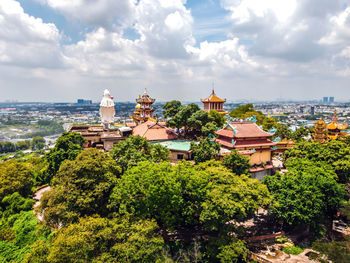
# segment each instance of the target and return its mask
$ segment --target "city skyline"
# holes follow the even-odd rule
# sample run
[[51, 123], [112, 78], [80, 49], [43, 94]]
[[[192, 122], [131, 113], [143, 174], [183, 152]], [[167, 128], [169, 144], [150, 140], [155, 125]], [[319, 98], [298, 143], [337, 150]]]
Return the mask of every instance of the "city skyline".
[[248, 0], [240, 1], [226, 0], [216, 1], [174, 0], [164, 1], [156, 0], [124, 1], [102, 0], [98, 1], [2, 0], [0, 4], [0, 88], [2, 101], [9, 100], [27, 101], [72, 102], [79, 98], [99, 100], [104, 89], [108, 88], [117, 101], [132, 101], [146, 88], [157, 101], [166, 101], [176, 99], [183, 101], [195, 101], [207, 97], [211, 90], [213, 81], [218, 95], [231, 101], [274, 101], [282, 98], [288, 100], [306, 100], [321, 99], [325, 96], [334, 96], [336, 101], [348, 101], [350, 94], [348, 87], [350, 72], [349, 60], [350, 54], [350, 9], [348, 0], [323, 1], [275, 0]]

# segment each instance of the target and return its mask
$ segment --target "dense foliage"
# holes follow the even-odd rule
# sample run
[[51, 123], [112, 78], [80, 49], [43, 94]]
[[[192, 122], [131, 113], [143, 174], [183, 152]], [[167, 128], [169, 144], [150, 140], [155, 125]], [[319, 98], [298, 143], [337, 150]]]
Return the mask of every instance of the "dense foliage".
[[333, 140], [323, 145], [316, 142], [306, 142], [306, 141], [298, 143], [294, 148], [290, 150], [285, 153], [285, 160], [289, 162], [294, 159], [299, 160], [305, 159], [309, 160], [314, 163], [319, 162], [330, 165], [331, 169], [335, 171], [338, 177], [338, 181], [344, 183], [349, 181], [350, 171], [350, 145], [344, 142], [340, 141]]
[[200, 139], [199, 138], [198, 142], [192, 142], [191, 145], [191, 149], [194, 160], [196, 164], [214, 159], [215, 159], [219, 156], [220, 148], [220, 144], [217, 143], [213, 140], [207, 137], [208, 138]]
[[9, 141], [7, 142], [0, 142], [0, 153], [9, 153], [18, 151], [25, 150], [32, 148], [32, 150], [42, 150], [45, 146], [45, 139], [39, 136], [38, 136], [36, 137], [35, 137], [31, 140], [27, 140], [19, 141], [15, 143]]
[[[307, 226], [315, 233], [321, 234], [324, 226], [330, 225], [339, 208], [345, 221], [350, 219], [350, 202], [345, 199], [345, 183], [349, 182], [350, 166], [350, 151], [348, 141], [332, 141], [324, 145], [302, 141], [284, 155], [287, 172], [268, 176], [261, 182], [247, 175], [250, 168], [249, 160], [234, 151], [221, 162], [216, 160], [221, 147], [210, 137], [200, 138], [204, 135], [211, 133], [226, 121], [216, 111], [203, 114], [193, 105], [183, 106], [176, 101], [168, 104], [165, 109], [169, 122], [186, 113], [186, 123], [181, 124], [188, 134], [199, 135], [198, 142], [191, 144], [195, 163], [182, 161], [175, 165], [168, 162], [169, 150], [158, 144], [152, 144], [143, 138], [131, 136], [126, 140], [116, 144], [111, 152], [107, 153], [94, 149], [82, 150], [85, 141], [81, 135], [73, 133], [64, 133], [57, 141], [55, 147], [43, 157], [35, 157], [28, 160], [13, 160], [0, 163], [0, 262], [241, 262], [249, 262], [249, 251], [245, 242], [240, 239], [244, 228], [238, 224], [252, 217], [258, 208], [268, 209], [274, 218], [284, 222], [284, 230]], [[314, 243], [314, 248], [328, 255], [335, 262], [348, 262], [349, 241], [328, 242], [324, 239]], [[32, 210], [35, 201], [31, 198], [35, 187], [49, 182], [51, 190], [45, 193], [35, 211], [43, 215], [44, 223], [39, 223]], [[249, 105], [239, 109], [245, 116], [255, 112]], [[284, 126], [276, 131], [291, 136]], [[266, 127], [273, 125], [270, 119], [265, 122]], [[294, 251], [296, 247], [291, 246], [289, 252]], [[302, 129], [297, 136], [304, 136]]]
[[255, 116], [257, 120], [257, 124], [262, 126], [264, 130], [268, 130], [274, 127], [276, 128], [277, 126], [277, 120], [271, 117], [267, 117], [260, 111], [256, 111], [254, 108], [253, 104], [245, 104], [247, 105], [242, 105], [231, 111], [229, 115], [234, 118], [240, 119], [244, 119]]
[[295, 227], [306, 225], [311, 226], [313, 230], [318, 231], [321, 223], [324, 223], [328, 217], [334, 215], [344, 197], [345, 193], [344, 186], [336, 182], [337, 176], [328, 166], [323, 166], [319, 163], [314, 163], [308, 160], [293, 160], [293, 162], [289, 162], [287, 166], [289, 172], [282, 175], [278, 173], [273, 176], [269, 176], [265, 177], [265, 182], [275, 199], [276, 203], [273, 209], [278, 218], [283, 219], [286, 224]]
[[121, 167], [123, 172], [129, 168], [135, 166], [139, 162], [149, 160], [156, 162], [167, 161], [171, 152], [165, 147], [161, 145], [157, 144], [153, 144], [149, 143], [146, 139], [139, 136], [131, 136], [123, 141], [119, 142], [115, 144], [110, 154], [115, 161], [116, 161], [117, 165]]
[[89, 149], [78, 155], [74, 161], [66, 160], [61, 166], [57, 174], [52, 183], [52, 190], [44, 193], [38, 210], [41, 214], [44, 210], [44, 219], [49, 226], [54, 227], [58, 227], [72, 222], [76, 222], [80, 217], [98, 214], [105, 217], [109, 212], [106, 208], [110, 193], [117, 180], [117, 176], [120, 174], [121, 170], [110, 157], [96, 149]]
[[235, 150], [234, 150], [228, 155], [224, 156], [223, 163], [223, 165], [234, 173], [238, 175], [244, 174], [248, 174], [251, 167], [250, 163], [248, 158], [241, 155]]
[[111, 197], [113, 209], [122, 214], [133, 214], [141, 217], [154, 218], [160, 226], [166, 229], [177, 229], [183, 227], [201, 226], [208, 230], [222, 229], [227, 221], [234, 220], [241, 221], [254, 212], [259, 207], [269, 203], [269, 195], [266, 187], [257, 180], [244, 176], [237, 176], [231, 173], [218, 163], [213, 161], [199, 165], [194, 165], [188, 162], [181, 162], [176, 166], [166, 163], [157, 164], [149, 162], [143, 162], [127, 171], [118, 182]]
[[163, 113], [166, 118], [168, 118], [167, 125], [170, 127], [176, 128], [177, 130], [184, 129], [184, 136], [206, 136], [210, 134], [214, 134], [215, 130], [222, 127], [225, 122], [225, 117], [221, 114], [214, 110], [208, 112], [201, 110], [197, 104], [190, 104], [186, 106], [181, 105], [180, 101], [172, 101], [165, 104]]
[[79, 221], [64, 228], [57, 232], [56, 236], [49, 242], [44, 242], [40, 240], [35, 243], [32, 250], [26, 257], [24, 262], [40, 262], [59, 263], [63, 262], [67, 263], [82, 262], [163, 262], [162, 250], [164, 242], [162, 238], [157, 232], [157, 226], [155, 222], [151, 220], [141, 220], [133, 222], [123, 218], [111, 220], [105, 218], [95, 217], [80, 218]]
[[55, 146], [44, 156], [45, 164], [46, 165], [42, 173], [42, 177], [37, 179], [41, 184], [50, 183], [51, 179], [55, 176], [60, 167], [61, 163], [66, 160], [74, 160], [79, 153], [83, 150], [83, 145], [87, 142], [80, 134], [76, 133], [70, 133], [66, 132], [61, 135], [57, 140]]

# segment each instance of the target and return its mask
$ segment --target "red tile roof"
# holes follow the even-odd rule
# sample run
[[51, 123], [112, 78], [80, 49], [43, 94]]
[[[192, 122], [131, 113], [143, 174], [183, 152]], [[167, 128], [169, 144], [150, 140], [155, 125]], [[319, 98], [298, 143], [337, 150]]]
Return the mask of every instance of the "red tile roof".
[[159, 123], [156, 123], [152, 121], [148, 121], [136, 126], [133, 130], [133, 135], [137, 136], [138, 135], [145, 138], [150, 141], [170, 140], [177, 139], [178, 135], [169, 128]]
[[236, 140], [236, 142], [234, 146], [232, 144], [232, 140], [229, 139], [219, 138], [214, 139], [220, 144], [226, 147], [231, 148], [256, 148], [260, 147], [267, 148], [273, 146], [274, 146], [278, 143], [275, 143], [267, 139], [255, 140]]
[[[259, 128], [255, 123], [247, 122], [233, 122], [229, 125], [228, 125], [224, 128], [216, 132], [216, 134], [234, 139], [235, 138], [246, 138], [265, 137], [270, 138], [274, 135], [269, 133], [268, 133]], [[232, 127], [236, 127], [236, 133], [234, 136]]]

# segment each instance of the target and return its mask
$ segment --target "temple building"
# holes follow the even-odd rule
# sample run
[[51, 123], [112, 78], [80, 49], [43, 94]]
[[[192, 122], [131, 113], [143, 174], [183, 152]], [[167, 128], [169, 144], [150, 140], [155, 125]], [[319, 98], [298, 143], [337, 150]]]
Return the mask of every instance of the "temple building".
[[114, 105], [113, 99], [108, 90], [105, 90], [100, 105], [100, 111], [101, 125], [75, 125], [71, 126], [68, 130], [70, 132], [74, 132], [79, 133], [87, 140], [87, 144], [83, 148], [88, 148], [92, 147], [109, 151], [113, 148], [113, 145], [119, 141], [124, 139], [131, 134], [132, 130], [131, 128], [125, 127], [119, 128], [114, 125], [115, 103]]
[[154, 119], [153, 117], [153, 113], [156, 109], [152, 107], [152, 105], [155, 101], [155, 99], [151, 98], [148, 94], [146, 90], [145, 90], [143, 95], [136, 99], [137, 105], [135, 106], [135, 110], [134, 114], [130, 116], [136, 124], [139, 124], [148, 121], [149, 119], [152, 120], [156, 121], [155, 117]]
[[290, 139], [284, 138], [285, 139], [281, 139], [278, 143], [277, 141], [276, 150], [275, 149], [274, 153], [283, 153], [288, 150], [293, 148], [295, 146], [295, 142], [294, 141]]
[[315, 123], [314, 128], [312, 135], [312, 141], [314, 141], [318, 142], [322, 144], [328, 141], [327, 132], [327, 128], [326, 130], [327, 125], [325, 121], [320, 118], [320, 120], [319, 120]]
[[136, 136], [140, 136], [147, 139], [149, 141], [160, 141], [171, 140], [175, 140], [179, 137], [178, 136], [173, 130], [167, 127], [166, 127], [165, 123], [155, 122], [148, 120], [148, 121], [141, 124], [140, 124], [133, 129], [132, 135]]
[[227, 125], [222, 129], [216, 132], [217, 138], [214, 140], [219, 143], [224, 149], [229, 150], [236, 149], [238, 153], [249, 158], [252, 167], [250, 171], [254, 178], [262, 179], [266, 175], [271, 173], [273, 167], [272, 162], [272, 152], [274, 150], [277, 143], [272, 141], [273, 134], [265, 132], [253, 122], [249, 121], [234, 121]]
[[220, 113], [225, 114], [229, 113], [224, 111], [223, 106], [226, 101], [226, 99], [222, 99], [218, 97], [215, 93], [214, 88], [211, 95], [205, 99], [201, 99], [201, 101], [204, 105], [204, 106], [203, 110], [206, 111], [215, 110], [219, 112]]
[[339, 137], [343, 137], [347, 136], [347, 133], [343, 131], [346, 130], [348, 128], [348, 124], [344, 123], [340, 124], [338, 121], [337, 111], [335, 110], [332, 118], [332, 122], [331, 123], [327, 125], [328, 135], [329, 138], [332, 139], [336, 139]]

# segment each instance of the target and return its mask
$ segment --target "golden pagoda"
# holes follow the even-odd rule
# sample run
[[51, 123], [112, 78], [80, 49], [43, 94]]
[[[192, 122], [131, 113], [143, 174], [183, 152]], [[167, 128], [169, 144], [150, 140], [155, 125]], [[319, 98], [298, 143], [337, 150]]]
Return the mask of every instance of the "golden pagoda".
[[326, 126], [327, 126], [326, 122], [322, 120], [322, 118], [319, 119], [321, 120], [319, 120], [315, 123], [314, 128], [312, 135], [312, 141], [314, 141], [318, 142], [322, 144], [328, 141], [327, 132]]
[[347, 136], [347, 133], [343, 131], [346, 130], [348, 128], [348, 124], [344, 123], [340, 124], [338, 121], [337, 111], [335, 110], [332, 118], [332, 122], [331, 123], [327, 125], [328, 135], [329, 138], [332, 139], [338, 139], [336, 138]]
[[153, 113], [156, 109], [152, 107], [152, 105], [155, 101], [155, 99], [152, 99], [148, 94], [146, 88], [142, 96], [142, 98], [140, 94], [138, 99], [136, 99], [137, 104], [135, 107], [135, 111], [133, 115], [130, 115], [134, 122], [138, 124], [145, 122], [149, 120], [155, 120], [157, 119], [153, 118]]
[[214, 89], [212, 89], [212, 94], [208, 97], [205, 99], [201, 99], [201, 101], [204, 105], [204, 111], [216, 110], [217, 111], [222, 114], [226, 114], [229, 112], [225, 112], [223, 109], [223, 106], [226, 101], [226, 99], [224, 100], [218, 97], [215, 93]]

